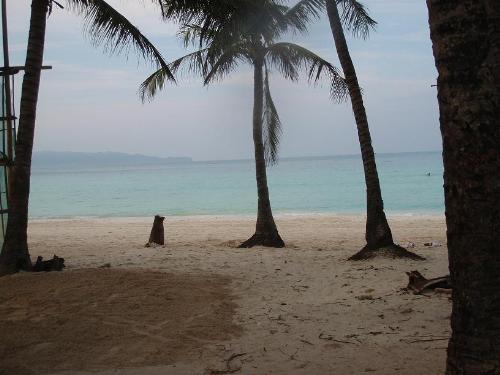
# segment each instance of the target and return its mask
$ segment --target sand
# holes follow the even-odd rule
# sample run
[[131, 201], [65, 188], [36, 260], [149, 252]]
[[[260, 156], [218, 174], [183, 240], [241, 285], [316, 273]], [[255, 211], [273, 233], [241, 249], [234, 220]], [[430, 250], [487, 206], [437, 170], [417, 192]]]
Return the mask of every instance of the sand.
[[[417, 296], [403, 290], [407, 283], [406, 271], [418, 270], [430, 278], [448, 273], [444, 216], [390, 216], [390, 222], [396, 242], [415, 242], [414, 252], [426, 257], [425, 262], [385, 258], [359, 262], [345, 260], [364, 245], [364, 217], [354, 215], [286, 215], [277, 217], [278, 228], [287, 245], [285, 249], [254, 248], [238, 249], [234, 247], [253, 233], [254, 219], [250, 217], [200, 217], [166, 218], [166, 247], [145, 248], [153, 218], [33, 220], [30, 225], [29, 237], [32, 256], [58, 254], [66, 259], [67, 269], [60, 273], [34, 274], [22, 273], [0, 279], [0, 374], [147, 374], [349, 374], [440, 374], [444, 371], [451, 305], [448, 295], [436, 294]], [[439, 241], [443, 246], [427, 247], [422, 244]], [[108, 263], [110, 267], [98, 268]]]

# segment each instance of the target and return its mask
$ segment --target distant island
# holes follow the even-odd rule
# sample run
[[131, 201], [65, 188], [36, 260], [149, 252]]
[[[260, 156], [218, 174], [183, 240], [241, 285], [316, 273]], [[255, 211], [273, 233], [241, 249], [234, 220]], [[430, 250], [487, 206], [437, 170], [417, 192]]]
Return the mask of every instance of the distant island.
[[131, 154], [116, 152], [101, 152], [95, 153], [73, 152], [45, 151], [41, 151], [33, 153], [33, 168], [48, 168], [52, 166], [86, 166], [90, 167], [103, 166], [127, 166], [150, 165], [176, 164], [183, 163], [191, 163], [194, 161], [189, 157], [160, 157], [148, 156], [140, 154]]

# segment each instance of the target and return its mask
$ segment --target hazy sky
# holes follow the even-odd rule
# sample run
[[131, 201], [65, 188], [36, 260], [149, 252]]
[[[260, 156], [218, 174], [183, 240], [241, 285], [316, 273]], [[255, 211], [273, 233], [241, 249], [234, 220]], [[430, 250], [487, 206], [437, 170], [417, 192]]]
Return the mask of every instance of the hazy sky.
[[[126, 56], [108, 56], [100, 49], [93, 47], [83, 32], [83, 21], [78, 17], [56, 7], [48, 20], [45, 57], [45, 64], [54, 66], [52, 71], [44, 71], [41, 86], [35, 145], [35, 150], [81, 151], [89, 152], [114, 151], [162, 156], [190, 156], [197, 160], [252, 158], [253, 154], [251, 125], [252, 111], [252, 72], [249, 66], [243, 66], [224, 81], [206, 88], [201, 85], [199, 78], [182, 77], [176, 86], [169, 86], [150, 103], [142, 104], [137, 93], [139, 84], [153, 71], [153, 67], [138, 60], [132, 51]], [[431, 85], [435, 83], [436, 75], [429, 36], [426, 5], [423, 0], [364, 0], [371, 14], [379, 23], [377, 30], [366, 41], [347, 38], [363, 92], [376, 153], [433, 150], [441, 149], [436, 91]], [[275, 72], [271, 77], [271, 88], [284, 128], [280, 153], [281, 157], [327, 155], [360, 153], [350, 103], [336, 104], [329, 99], [327, 84], [311, 88], [304, 79], [297, 84], [286, 82]], [[185, 51], [176, 35], [176, 25], [161, 22], [158, 11], [146, 1], [124, 0], [108, 0], [112, 5], [124, 14], [154, 42], [168, 61], [183, 55]], [[24, 65], [25, 53], [31, 0], [7, 0], [10, 23], [11, 64]], [[309, 35], [287, 38], [309, 48], [339, 66], [328, 21], [324, 17], [310, 27]], [[20, 91], [21, 75], [17, 75], [17, 90]]]

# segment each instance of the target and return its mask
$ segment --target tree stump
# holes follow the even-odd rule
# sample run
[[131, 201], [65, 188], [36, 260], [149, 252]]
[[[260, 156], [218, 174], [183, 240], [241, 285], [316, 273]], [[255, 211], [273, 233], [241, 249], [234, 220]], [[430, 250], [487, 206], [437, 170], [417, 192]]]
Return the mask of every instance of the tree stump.
[[35, 272], [40, 272], [61, 271], [65, 267], [64, 263], [66, 259], [54, 255], [52, 259], [45, 261], [44, 261], [42, 256], [38, 256], [35, 264], [33, 267], [32, 271]]
[[164, 227], [163, 222], [165, 218], [161, 216], [157, 215], [154, 218], [154, 222], [151, 231], [148, 243], [144, 246], [147, 247], [151, 247], [157, 245], [164, 245]]

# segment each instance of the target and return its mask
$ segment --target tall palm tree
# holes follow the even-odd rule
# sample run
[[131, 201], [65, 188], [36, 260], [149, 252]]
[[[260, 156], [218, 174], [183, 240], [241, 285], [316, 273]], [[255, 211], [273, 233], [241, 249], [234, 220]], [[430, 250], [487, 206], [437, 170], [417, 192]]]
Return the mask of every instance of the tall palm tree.
[[[202, 48], [169, 64], [169, 68], [174, 73], [183, 66], [189, 70], [203, 75], [205, 86], [216, 80], [224, 78], [242, 62], [250, 64], [253, 68], [254, 90], [253, 123], [253, 139], [258, 200], [256, 229], [254, 235], [240, 245], [245, 248], [260, 245], [272, 247], [283, 247], [284, 243], [279, 234], [272, 213], [267, 180], [266, 165], [276, 163], [281, 129], [281, 123], [271, 95], [269, 84], [270, 69], [275, 69], [284, 77], [293, 81], [298, 81], [301, 69], [306, 69], [310, 81], [316, 82], [325, 74], [330, 80], [332, 97], [343, 100], [347, 94], [347, 86], [335, 67], [314, 53], [296, 44], [276, 41], [287, 32], [304, 31], [309, 16], [313, 15], [311, 4], [320, 2], [308, 0], [301, 1], [291, 8], [278, 4], [271, 0], [254, 0], [246, 2], [247, 6], [242, 6], [243, 2], [230, 13], [216, 23], [215, 27], [204, 28], [205, 23], [185, 23], [180, 31], [188, 45], [191, 41]], [[153, 97], [163, 86], [168, 77], [162, 67], [142, 84], [141, 90], [144, 97]]]
[[500, 374], [500, 157], [500, 3], [496, 1], [463, 0], [449, 1], [427, 0], [431, 38], [436, 66], [439, 74], [437, 83], [441, 130], [443, 141], [444, 187], [450, 276], [453, 287], [453, 310], [451, 318], [452, 334], [449, 342], [446, 375], [469, 375]]
[[[32, 6], [24, 78], [22, 86], [19, 124], [15, 150], [15, 159], [11, 168], [11, 189], [9, 193], [9, 215], [4, 244], [0, 256], [0, 275], [15, 272], [21, 269], [31, 269], [31, 263], [27, 241], [28, 207], [30, 185], [31, 165], [37, 105], [41, 71], [43, 59], [47, 16], [50, 12], [54, 3], [50, 0], [32, 0]], [[84, 17], [86, 21], [86, 29], [92, 37], [95, 44], [104, 43], [109, 52], [119, 52], [124, 46], [133, 45], [143, 57], [154, 62], [157, 66], [162, 66], [169, 78], [173, 77], [159, 52], [146, 37], [123, 16], [103, 0], [66, 0], [69, 8]]]
[[[361, 90], [358, 81], [355, 68], [350, 55], [344, 33], [343, 25], [356, 36], [366, 38], [371, 28], [375, 27], [376, 23], [368, 14], [363, 5], [355, 0], [326, 0], [326, 9], [338, 56], [348, 87], [357, 128], [364, 170], [367, 198], [366, 246], [356, 254], [350, 257], [351, 260], [358, 260], [370, 258], [377, 254], [379, 249], [394, 256], [416, 259], [424, 259], [419, 256], [401, 247], [394, 244], [392, 234], [385, 215], [380, 185], [367, 117]], [[339, 12], [338, 5], [342, 6], [342, 16]]]

